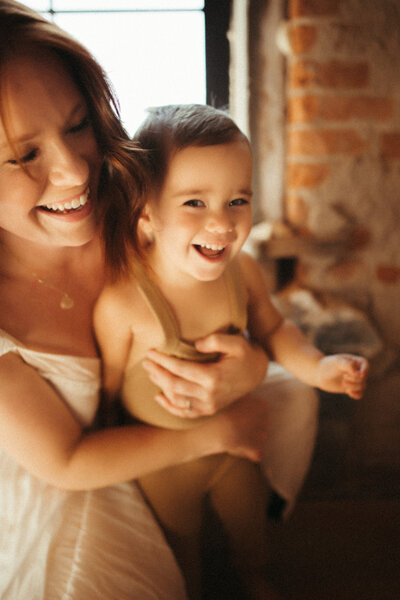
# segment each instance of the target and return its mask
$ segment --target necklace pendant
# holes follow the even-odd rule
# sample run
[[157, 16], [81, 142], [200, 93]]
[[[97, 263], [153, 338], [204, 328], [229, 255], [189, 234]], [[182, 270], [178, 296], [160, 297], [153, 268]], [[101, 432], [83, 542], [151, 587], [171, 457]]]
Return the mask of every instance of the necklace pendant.
[[65, 292], [63, 296], [61, 299], [60, 304], [60, 308], [64, 310], [68, 310], [74, 307], [74, 300], [66, 293]]

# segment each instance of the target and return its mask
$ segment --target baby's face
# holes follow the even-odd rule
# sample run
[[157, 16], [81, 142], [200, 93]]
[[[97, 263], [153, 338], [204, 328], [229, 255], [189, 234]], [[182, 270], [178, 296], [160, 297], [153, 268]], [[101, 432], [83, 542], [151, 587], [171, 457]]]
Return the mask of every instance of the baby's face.
[[217, 279], [223, 272], [227, 265], [239, 252], [248, 235], [252, 225], [251, 199], [252, 195], [252, 159], [250, 147], [246, 140], [239, 139], [230, 143], [212, 146], [191, 146], [176, 152], [170, 160], [167, 174], [159, 195], [149, 202], [147, 210], [148, 227], [151, 227], [155, 242], [152, 257], [158, 266], [164, 269], [174, 269], [185, 277], [189, 276], [204, 281]]

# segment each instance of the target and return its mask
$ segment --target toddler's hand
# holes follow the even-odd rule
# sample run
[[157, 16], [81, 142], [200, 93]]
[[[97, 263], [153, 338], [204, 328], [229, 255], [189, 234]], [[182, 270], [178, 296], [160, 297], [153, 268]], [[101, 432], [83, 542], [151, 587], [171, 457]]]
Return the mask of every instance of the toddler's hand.
[[327, 356], [320, 359], [318, 367], [317, 383], [317, 387], [323, 390], [334, 393], [343, 393], [354, 399], [358, 399], [362, 398], [366, 385], [366, 381], [369, 369], [369, 363], [365, 358], [348, 354], [336, 354], [338, 355]]

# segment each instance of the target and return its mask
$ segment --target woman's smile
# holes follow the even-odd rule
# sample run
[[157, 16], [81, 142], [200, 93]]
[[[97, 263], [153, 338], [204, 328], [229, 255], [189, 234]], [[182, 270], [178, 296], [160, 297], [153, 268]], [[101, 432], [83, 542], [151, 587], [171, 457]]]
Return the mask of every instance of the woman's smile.
[[91, 201], [90, 190], [88, 187], [85, 192], [70, 199], [65, 201], [50, 203], [45, 204], [47, 205], [40, 205], [36, 208], [47, 216], [69, 222], [74, 221], [78, 221], [85, 218], [92, 213], [93, 205]]
[[86, 189], [85, 192], [78, 196], [73, 198], [73, 199], [61, 202], [39, 206], [40, 209], [56, 213], [69, 214], [70, 212], [79, 210], [86, 205], [88, 200], [89, 194], [89, 189]]

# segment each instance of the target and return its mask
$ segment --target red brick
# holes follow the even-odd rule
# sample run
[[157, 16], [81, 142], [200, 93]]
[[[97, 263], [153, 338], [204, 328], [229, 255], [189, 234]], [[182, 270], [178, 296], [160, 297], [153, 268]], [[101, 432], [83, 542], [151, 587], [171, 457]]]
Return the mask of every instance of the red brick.
[[315, 96], [306, 95], [308, 96], [299, 96], [288, 99], [287, 110], [287, 123], [305, 123], [313, 121], [318, 117], [319, 109], [319, 99]]
[[400, 133], [388, 133], [382, 134], [381, 141], [381, 152], [384, 157], [392, 159], [400, 159]]
[[381, 265], [376, 268], [376, 276], [379, 281], [386, 284], [394, 284], [400, 282], [400, 268], [395, 266], [389, 265]]
[[309, 215], [309, 208], [302, 197], [298, 195], [291, 194], [287, 196], [285, 203], [285, 209], [286, 218], [290, 225], [294, 226], [296, 230], [300, 230], [307, 229], [308, 232], [307, 224]]
[[325, 156], [335, 154], [346, 154], [357, 155], [361, 153], [367, 144], [354, 130], [314, 130], [302, 130], [292, 131], [288, 133], [287, 147], [289, 155]]
[[329, 16], [338, 14], [340, 6], [341, 0], [289, 0], [289, 17], [294, 18], [308, 16]]
[[289, 85], [294, 88], [299, 88], [322, 87], [339, 89], [364, 88], [368, 84], [369, 76], [369, 67], [367, 63], [363, 62], [334, 61], [323, 63], [309, 59], [305, 60], [297, 59], [289, 68]]
[[315, 42], [317, 38], [317, 30], [315, 26], [311, 25], [300, 25], [289, 28], [289, 39], [291, 48], [293, 53], [298, 54], [304, 53], [311, 49]]
[[389, 98], [379, 97], [367, 97], [361, 96], [353, 97], [323, 96], [307, 95], [298, 97], [291, 98], [288, 103], [288, 121], [294, 123], [305, 123], [320, 119], [328, 121], [343, 121], [355, 118], [365, 120], [373, 120], [384, 121], [390, 119], [394, 113], [394, 107], [393, 100]]
[[330, 172], [330, 169], [328, 165], [318, 164], [314, 164], [292, 163], [287, 166], [287, 171], [286, 175], [288, 188], [293, 188], [304, 187], [311, 188], [316, 187], [322, 183], [328, 176]]

